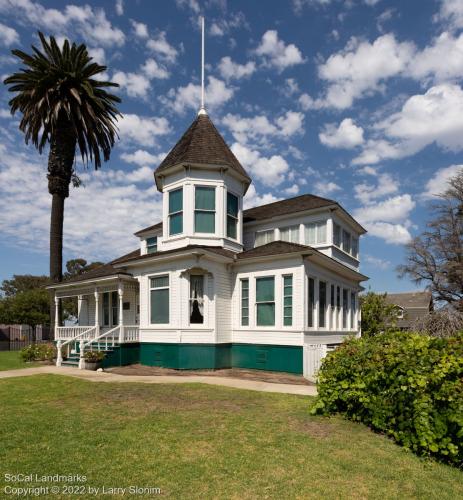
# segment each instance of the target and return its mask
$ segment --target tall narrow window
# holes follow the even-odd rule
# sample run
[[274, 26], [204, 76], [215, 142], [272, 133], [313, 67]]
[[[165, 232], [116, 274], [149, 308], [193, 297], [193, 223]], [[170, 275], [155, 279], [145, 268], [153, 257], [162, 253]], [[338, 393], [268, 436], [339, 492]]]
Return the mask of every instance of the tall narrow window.
[[336, 317], [335, 296], [335, 286], [331, 284], [330, 291], [330, 296], [331, 316], [331, 320], [330, 329], [335, 329], [336, 327]]
[[347, 322], [348, 318], [348, 291], [347, 289], [343, 289], [342, 299], [343, 303], [342, 326], [345, 330], [348, 326]]
[[357, 327], [355, 325], [356, 307], [356, 296], [354, 292], [351, 292], [351, 307], [350, 326], [351, 330], [353, 330]]
[[352, 249], [351, 247], [353, 257], [358, 258], [359, 246], [359, 242], [358, 238], [352, 237]]
[[334, 223], [333, 226], [333, 239], [334, 245], [340, 248], [341, 246], [341, 228], [338, 224]]
[[339, 315], [341, 308], [341, 290], [339, 286], [337, 288], [337, 296], [336, 300], [337, 310], [337, 324], [336, 328], [339, 328], [340, 326], [340, 322]]
[[183, 232], [183, 187], [169, 192], [169, 235], [174, 235], [179, 234]]
[[282, 241], [292, 242], [295, 243], [299, 243], [299, 225], [293, 225], [295, 226], [291, 226], [285, 227], [280, 229], [280, 236]]
[[283, 322], [284, 326], [292, 326], [293, 314], [293, 275], [287, 275], [283, 277]]
[[151, 278], [150, 281], [150, 312], [151, 324], [169, 324], [169, 279], [168, 275], [164, 275]]
[[326, 324], [326, 296], [327, 290], [326, 283], [322, 281], [319, 281], [319, 320], [318, 324], [319, 328], [325, 328]]
[[257, 326], [275, 326], [275, 294], [274, 277], [264, 277], [262, 278], [256, 278], [256, 290]]
[[241, 326], [249, 326], [249, 279], [242, 279], [241, 282]]
[[157, 252], [157, 237], [151, 237], [146, 239], [147, 251], [148, 255], [149, 254]]
[[111, 313], [112, 322], [112, 326], [116, 326], [118, 323], [118, 313], [119, 309], [118, 304], [119, 302], [118, 297], [118, 293], [119, 292], [115, 291], [111, 293], [111, 307], [112, 315]]
[[195, 232], [200, 233], [215, 233], [215, 188], [197, 186], [195, 189]]
[[350, 233], [344, 230], [343, 231], [343, 250], [348, 253], [352, 252], [351, 251], [351, 237]]
[[313, 278], [309, 278], [308, 283], [308, 326], [313, 328], [314, 324], [314, 319], [315, 297], [315, 281]]
[[238, 212], [238, 197], [231, 193], [227, 192], [227, 237], [234, 238], [232, 239], [237, 239]]
[[110, 294], [110, 292], [103, 293], [103, 325], [106, 326], [110, 326]]
[[263, 245], [274, 241], [274, 229], [270, 230], [256, 232], [255, 237], [255, 247]]
[[190, 275], [190, 324], [204, 324], [204, 275]]

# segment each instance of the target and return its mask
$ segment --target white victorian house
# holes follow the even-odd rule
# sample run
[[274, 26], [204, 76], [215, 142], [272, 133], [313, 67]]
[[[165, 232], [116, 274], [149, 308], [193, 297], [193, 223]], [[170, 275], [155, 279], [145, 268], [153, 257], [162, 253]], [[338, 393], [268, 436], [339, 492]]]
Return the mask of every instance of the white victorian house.
[[163, 196], [163, 215], [161, 221], [136, 233], [140, 241], [139, 248], [79, 277], [53, 286], [57, 307], [63, 297], [79, 296], [78, 327], [56, 327], [55, 338], [69, 355], [66, 360], [58, 359], [58, 364], [82, 364], [82, 353], [90, 349], [106, 350], [105, 367], [135, 363], [180, 369], [213, 369], [235, 367], [299, 373], [311, 377], [317, 369], [320, 358], [349, 335], [359, 335], [360, 312], [358, 305], [358, 294], [366, 277], [359, 273], [359, 239], [365, 229], [335, 201], [308, 194], [245, 210], [242, 199], [252, 181], [205, 112], [201, 112], [154, 173], [156, 185]]

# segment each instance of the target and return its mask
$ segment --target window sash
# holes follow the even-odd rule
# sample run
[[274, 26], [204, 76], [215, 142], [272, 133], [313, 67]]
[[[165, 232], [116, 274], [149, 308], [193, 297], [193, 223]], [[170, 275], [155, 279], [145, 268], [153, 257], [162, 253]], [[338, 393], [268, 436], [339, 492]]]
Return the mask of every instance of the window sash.
[[326, 326], [326, 295], [327, 291], [326, 282], [320, 281], [319, 282], [319, 322], [318, 324], [319, 328], [325, 328]]
[[341, 246], [341, 228], [338, 224], [334, 223], [333, 226], [333, 239], [334, 245], [340, 248]]
[[355, 319], [356, 307], [356, 297], [354, 292], [351, 292], [351, 309], [350, 326], [352, 331], [355, 327], [354, 323]]
[[257, 304], [257, 326], [275, 326], [275, 302], [262, 302]]
[[111, 291], [111, 312], [112, 326], [116, 326], [119, 322], [118, 314], [119, 310], [119, 306], [118, 293], [117, 291], [113, 291], [112, 293]]
[[237, 219], [238, 217], [238, 197], [233, 194], [229, 192], [227, 192], [227, 215], [231, 216]]
[[314, 324], [314, 320], [315, 298], [315, 282], [314, 278], [309, 277], [308, 284], [308, 326], [313, 328]]
[[295, 243], [299, 243], [299, 226], [297, 225], [293, 225], [295, 226], [290, 226], [284, 227], [280, 229], [280, 236], [282, 241], [292, 242]]
[[183, 211], [183, 188], [178, 188], [180, 189], [176, 189], [169, 192], [169, 215]]
[[195, 209], [198, 210], [211, 211], [215, 211], [215, 187], [211, 187], [195, 186]]
[[109, 326], [110, 324], [110, 296], [109, 292], [105, 292], [107, 293], [103, 293], [103, 303], [102, 307], [103, 311], [103, 326]]
[[342, 248], [346, 253], [351, 253], [351, 236], [349, 232], [345, 230], [343, 230], [342, 235], [343, 233]]
[[343, 316], [342, 314], [343, 320], [343, 328], [346, 329], [348, 325], [347, 326], [348, 312], [348, 291], [347, 289], [343, 289], [342, 297], [343, 307]]
[[351, 242], [351, 251], [352, 255], [356, 258], [358, 257], [359, 243], [359, 242], [358, 238], [352, 237]]
[[190, 295], [189, 302], [190, 324], [204, 324], [204, 275], [190, 275]]
[[327, 239], [326, 234], [327, 231], [326, 226], [326, 221], [319, 221], [316, 222], [305, 224], [305, 240], [306, 244], [319, 244], [326, 243]]
[[238, 219], [233, 216], [229, 215], [227, 215], [227, 237], [234, 239], [237, 239], [237, 231]]
[[267, 230], [263, 231], [260, 231], [256, 232], [255, 239], [255, 247], [260, 246], [274, 241], [275, 236], [274, 235], [274, 230]]
[[293, 312], [293, 275], [288, 275], [283, 277], [283, 322], [284, 326], [292, 326]]
[[147, 251], [147, 253], [153, 253], [157, 252], [157, 237], [151, 237], [146, 239]]
[[150, 324], [169, 324], [169, 305], [170, 299], [169, 294], [170, 290], [169, 285], [169, 275], [163, 275], [150, 278]]
[[256, 278], [256, 296], [257, 320], [256, 322], [257, 326], [275, 326], [275, 278], [273, 277], [268, 277]]
[[195, 210], [195, 232], [200, 233], [215, 233], [215, 211], [209, 211]]
[[242, 279], [241, 282], [241, 326], [249, 326], [249, 279]]
[[170, 235], [174, 235], [179, 234], [183, 232], [183, 212], [180, 212], [175, 214], [169, 215], [169, 233]]

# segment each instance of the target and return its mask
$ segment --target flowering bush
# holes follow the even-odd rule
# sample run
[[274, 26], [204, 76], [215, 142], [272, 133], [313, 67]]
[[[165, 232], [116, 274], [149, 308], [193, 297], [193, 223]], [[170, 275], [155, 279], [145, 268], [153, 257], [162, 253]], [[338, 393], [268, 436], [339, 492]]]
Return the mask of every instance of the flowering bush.
[[369, 338], [349, 339], [325, 358], [320, 369], [318, 387], [318, 399], [311, 412], [322, 414], [342, 413], [349, 419], [360, 421], [379, 431], [384, 432], [405, 447], [421, 455], [433, 456], [456, 465], [463, 465], [463, 337], [440, 338], [400, 332], [384, 334]]
[[104, 352], [98, 351], [88, 351], [84, 353], [84, 357], [85, 361], [90, 362], [99, 362], [103, 360], [105, 356]]
[[36, 361], [52, 361], [56, 356], [56, 348], [54, 344], [50, 343], [44, 344], [31, 344], [21, 349], [20, 353], [20, 357], [23, 361], [27, 362]]

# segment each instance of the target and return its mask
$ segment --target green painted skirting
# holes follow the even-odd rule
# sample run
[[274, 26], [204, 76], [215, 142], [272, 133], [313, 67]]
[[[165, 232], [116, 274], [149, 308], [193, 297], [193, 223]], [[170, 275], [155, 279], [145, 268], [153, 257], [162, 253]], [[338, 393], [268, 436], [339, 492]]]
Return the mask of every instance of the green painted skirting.
[[113, 351], [106, 356], [102, 364], [103, 368], [118, 366], [122, 366], [139, 363], [140, 357], [140, 343], [133, 343], [131, 344], [123, 344], [119, 346], [113, 348]]
[[215, 369], [237, 367], [237, 368], [256, 369], [302, 374], [303, 354], [302, 347], [298, 346], [257, 345], [253, 344], [181, 344], [159, 343], [140, 343], [140, 364], [178, 369]]

